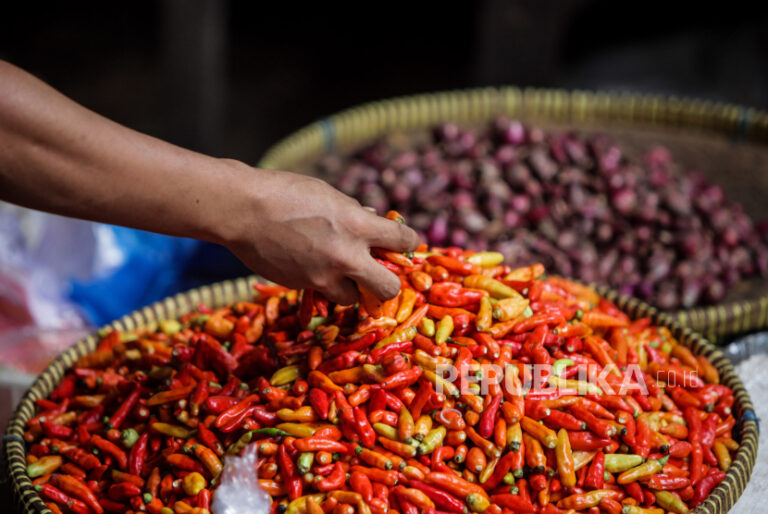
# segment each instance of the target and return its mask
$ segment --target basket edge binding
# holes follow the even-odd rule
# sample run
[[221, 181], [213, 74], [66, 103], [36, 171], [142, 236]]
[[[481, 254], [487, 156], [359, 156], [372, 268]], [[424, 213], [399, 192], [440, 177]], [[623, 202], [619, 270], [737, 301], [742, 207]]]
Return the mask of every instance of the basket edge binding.
[[[608, 288], [598, 287], [598, 292], [615, 303], [634, 318], [649, 316], [655, 323], [667, 326], [680, 341], [690, 347], [695, 354], [705, 356], [718, 368], [724, 383], [733, 389], [736, 397], [736, 414], [739, 421], [739, 447], [724, 481], [715, 488], [706, 500], [692, 512], [702, 514], [724, 513], [733, 506], [748, 482], [757, 454], [758, 428], [751, 399], [731, 364], [721, 351], [690, 329], [682, 327], [674, 318], [639, 300], [623, 296]], [[33, 416], [35, 409], [34, 400], [48, 396], [77, 358], [95, 350], [98, 337], [96, 332], [76, 343], [51, 362], [22, 397], [10, 420], [4, 436], [3, 466], [8, 475], [15, 503], [25, 513], [51, 513], [37, 493], [26, 473], [25, 446], [23, 435], [26, 422]], [[191, 311], [200, 303], [216, 307], [237, 301], [250, 299], [253, 293], [252, 285], [262, 280], [255, 275], [205, 286], [172, 296], [129, 314], [100, 329], [130, 330], [163, 320], [175, 318]]]

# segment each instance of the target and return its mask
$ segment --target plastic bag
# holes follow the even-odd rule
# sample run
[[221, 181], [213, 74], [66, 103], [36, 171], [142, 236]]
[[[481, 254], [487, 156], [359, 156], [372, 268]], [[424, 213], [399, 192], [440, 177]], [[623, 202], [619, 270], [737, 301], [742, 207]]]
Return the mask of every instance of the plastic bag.
[[237, 514], [242, 513], [269, 514], [271, 503], [269, 495], [260, 487], [256, 470], [258, 443], [253, 443], [245, 448], [241, 457], [235, 456], [226, 456], [224, 468], [220, 477], [219, 484], [215, 492], [212, 507], [213, 514]]

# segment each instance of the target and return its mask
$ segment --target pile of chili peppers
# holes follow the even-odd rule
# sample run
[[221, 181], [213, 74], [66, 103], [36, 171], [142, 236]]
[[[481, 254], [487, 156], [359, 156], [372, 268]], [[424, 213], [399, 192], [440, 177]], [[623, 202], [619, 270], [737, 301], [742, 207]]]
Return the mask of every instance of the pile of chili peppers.
[[[521, 512], [684, 513], [701, 502], [724, 477], [738, 444], [733, 438], [733, 391], [720, 384], [717, 370], [647, 319], [632, 320], [591, 289], [559, 277], [545, 277], [540, 264], [511, 270], [497, 253], [421, 247], [412, 257], [373, 249], [378, 260], [401, 277], [402, 289], [395, 299], [381, 303], [363, 290], [359, 306], [330, 305], [319, 293], [258, 284], [256, 299], [213, 310], [201, 306], [197, 312], [137, 332], [104, 334], [95, 352], [78, 360], [49, 398], [36, 401], [40, 412], [27, 423], [28, 473], [47, 506], [56, 513], [148, 512], [152, 514], [207, 513], [226, 456], [240, 453], [248, 444], [258, 444], [259, 458], [254, 472], [273, 499], [272, 512], [294, 514]], [[609, 389], [625, 381], [633, 364], [647, 384], [648, 393], [617, 394], [593, 381], [595, 370], [604, 371]], [[485, 364], [499, 365], [505, 378], [517, 386], [534, 385], [525, 395], [491, 379], [486, 394], [479, 393]], [[537, 377], [530, 372], [533, 364], [551, 365], [549, 372]], [[588, 380], [575, 378], [588, 369]], [[444, 374], [447, 365], [457, 372]]]

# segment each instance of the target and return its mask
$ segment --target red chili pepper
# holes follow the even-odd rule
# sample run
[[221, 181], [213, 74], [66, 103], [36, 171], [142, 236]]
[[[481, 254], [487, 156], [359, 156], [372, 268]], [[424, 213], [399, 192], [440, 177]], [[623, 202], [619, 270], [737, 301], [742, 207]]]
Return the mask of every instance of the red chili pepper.
[[464, 502], [450, 494], [425, 483], [419, 480], [408, 480], [408, 486], [419, 490], [426, 494], [435, 504], [435, 506], [447, 512], [462, 513], [466, 510]]
[[376, 439], [376, 434], [367, 418], [364, 410], [359, 407], [354, 407], [353, 409], [357, 432], [363, 445], [371, 449], [375, 445]]
[[655, 474], [650, 477], [647, 484], [649, 488], [659, 490], [675, 490], [684, 488], [690, 485], [690, 479], [686, 477], [671, 476], [664, 474]]
[[720, 420], [719, 416], [715, 413], [710, 413], [701, 425], [700, 440], [702, 444], [705, 448], [711, 448], [714, 442], [716, 435], [716, 430]]
[[118, 429], [127, 416], [138, 402], [140, 395], [140, 389], [138, 385], [134, 385], [133, 390], [126, 398], [110, 419], [108, 424], [110, 428]]
[[605, 479], [604, 472], [605, 474], [605, 456], [603, 452], [598, 452], [595, 456], [590, 464], [589, 469], [585, 477], [584, 486], [593, 489], [601, 489], [604, 487]]
[[502, 480], [507, 473], [511, 471], [522, 470], [523, 451], [522, 450], [523, 446], [521, 445], [517, 451], [508, 451], [497, 463], [493, 472], [482, 485], [485, 490], [490, 490], [496, 487]]
[[329, 354], [333, 356], [340, 355], [349, 351], [361, 351], [366, 349], [376, 342], [377, 337], [375, 332], [369, 332], [355, 340], [342, 343], [338, 343], [332, 346], [328, 350]]
[[324, 373], [328, 373], [354, 367], [357, 363], [358, 359], [361, 355], [359, 351], [350, 350], [324, 362], [317, 368], [318, 371]]
[[51, 482], [54, 486], [58, 487], [64, 492], [82, 501], [91, 509], [98, 514], [103, 514], [104, 510], [99, 503], [95, 495], [86, 485], [75, 478], [70, 476], [54, 474], [51, 478]]
[[615, 434], [616, 430], [614, 426], [599, 418], [598, 418], [579, 404], [570, 406], [571, 413], [577, 418], [585, 422], [588, 428], [593, 432], [601, 437], [610, 438]]
[[221, 443], [216, 436], [210, 429], [206, 427], [204, 423], [200, 422], [198, 424], [198, 430], [197, 437], [203, 444], [219, 456], [224, 455], [224, 449]]
[[215, 414], [218, 414], [237, 404], [239, 400], [229, 396], [217, 395], [215, 396], [210, 396], [206, 399], [205, 404], [206, 410], [207, 410]]
[[100, 450], [114, 457], [121, 469], [126, 469], [128, 465], [128, 458], [125, 452], [112, 442], [95, 434], [91, 436], [91, 443]]
[[[691, 451], [689, 459], [689, 467], [691, 484], [695, 487], [704, 476], [706, 471], [703, 462], [703, 447], [700, 441], [696, 440], [691, 440]], [[689, 428], [689, 435], [690, 433], [690, 426]]]
[[628, 495], [638, 501], [638, 503], [645, 503], [645, 496], [642, 488], [638, 482], [631, 482], [623, 486]]
[[259, 395], [253, 394], [248, 396], [223, 412], [217, 417], [213, 425], [218, 428], [236, 423], [242, 422], [249, 414], [250, 407], [254, 401], [258, 400]]
[[611, 438], [601, 438], [590, 432], [586, 431], [569, 431], [568, 434], [572, 450], [585, 451], [591, 451], [603, 449], [611, 443]]
[[326, 420], [328, 417], [330, 401], [328, 394], [320, 388], [312, 388], [309, 392], [308, 396], [309, 402], [320, 419]]
[[128, 459], [129, 463], [128, 468], [130, 473], [138, 476], [142, 475], [144, 465], [146, 458], [147, 446], [149, 439], [149, 432], [143, 432], [140, 436], [136, 443], [131, 448]]
[[427, 258], [427, 262], [435, 266], [441, 266], [454, 273], [465, 275], [480, 274], [481, 270], [480, 267], [469, 262], [461, 261], [455, 258], [443, 255], [432, 255]]
[[323, 492], [341, 489], [346, 480], [346, 471], [340, 462], [336, 462], [331, 473], [327, 476], [315, 482], [314, 487], [319, 491]]
[[570, 431], [580, 431], [586, 429], [586, 424], [570, 414], [553, 408], [545, 417], [545, 420], [550, 424], [557, 428], [564, 428]]
[[725, 472], [714, 469], [713, 468], [707, 475], [700, 480], [698, 484], [694, 486], [695, 493], [691, 501], [692, 506], [696, 506], [702, 502], [710, 493], [725, 477]]
[[506, 509], [511, 509], [515, 511], [528, 512], [533, 512], [534, 508], [532, 502], [519, 494], [510, 494], [495, 494], [490, 497], [490, 501], [494, 504], [496, 504]]
[[66, 398], [71, 398], [74, 394], [75, 389], [77, 382], [77, 376], [73, 375], [66, 375], [55, 389], [51, 392], [50, 397], [51, 400], [58, 401], [62, 400]]
[[349, 482], [351, 488], [362, 496], [364, 501], [370, 504], [373, 498], [373, 487], [369, 478], [359, 471], [355, 471], [350, 474]]
[[498, 395], [493, 396], [481, 415], [480, 419], [476, 427], [476, 431], [484, 438], [489, 438], [493, 433], [496, 417], [501, 403], [502, 395], [498, 393]]
[[399, 372], [387, 377], [385, 381], [381, 383], [381, 388], [388, 390], [410, 386], [418, 380], [422, 373], [422, 369], [419, 367], [413, 367], [411, 369]]
[[368, 362], [372, 364], [377, 364], [389, 355], [401, 352], [412, 353], [413, 349], [413, 341], [404, 341], [400, 342], [392, 343], [386, 346], [372, 350], [369, 354], [368, 358]]
[[447, 307], [460, 307], [479, 302], [483, 297], [488, 295], [485, 291], [474, 290], [462, 288], [460, 284], [452, 282], [441, 282], [432, 285], [429, 294], [429, 302], [432, 304]]
[[140, 487], [132, 483], [126, 482], [118, 482], [120, 483], [115, 483], [110, 486], [107, 493], [110, 498], [116, 501], [124, 501], [134, 496], [140, 495], [142, 491]]

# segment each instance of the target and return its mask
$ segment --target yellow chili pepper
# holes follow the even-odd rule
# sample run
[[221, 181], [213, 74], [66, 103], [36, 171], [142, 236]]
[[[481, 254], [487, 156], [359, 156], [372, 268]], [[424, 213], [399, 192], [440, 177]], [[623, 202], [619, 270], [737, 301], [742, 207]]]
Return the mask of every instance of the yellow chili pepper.
[[418, 455], [424, 455], [429, 454], [442, 445], [444, 439], [447, 432], [447, 429], [442, 425], [429, 431], [423, 439], [418, 448]]
[[557, 507], [564, 509], [574, 509], [585, 510], [589, 508], [597, 506], [604, 497], [615, 497], [618, 492], [610, 489], [599, 489], [583, 493], [574, 494], [562, 499], [557, 503]]
[[554, 375], [550, 375], [549, 380], [549, 384], [554, 387], [560, 388], [575, 389], [581, 394], [589, 394], [602, 395], [603, 393], [602, 389], [594, 383], [590, 382], [571, 379], [565, 379]]
[[398, 323], [404, 322], [411, 314], [417, 298], [417, 292], [411, 288], [407, 288], [402, 290], [399, 308], [398, 309], [395, 318]]
[[611, 473], [615, 473], [622, 472], [642, 464], [644, 460], [642, 456], [633, 454], [605, 454], [605, 470]]
[[182, 329], [182, 326], [179, 321], [175, 320], [163, 320], [159, 322], [159, 327], [162, 332], [169, 337], [174, 335]]
[[516, 290], [508, 286], [502, 282], [491, 277], [480, 275], [469, 275], [463, 279], [463, 286], [474, 289], [480, 289], [486, 291], [494, 297], [499, 299], [510, 298], [520, 298], [521, 296]]
[[510, 272], [504, 279], [510, 281], [527, 281], [534, 280], [540, 276], [545, 272], [544, 264], [538, 263], [532, 265], [515, 269]]
[[195, 496], [203, 489], [208, 485], [205, 479], [200, 473], [196, 472], [191, 472], [182, 479], [182, 487], [185, 493], [189, 496]]
[[436, 344], [444, 344], [452, 334], [454, 327], [454, 322], [452, 316], [446, 314], [439, 322], [436, 327], [435, 340]]
[[575, 487], [576, 483], [575, 463], [571, 448], [567, 430], [562, 427], [557, 434], [557, 444], [555, 450], [556, 459], [558, 471], [562, 485], [567, 488]]
[[287, 432], [295, 437], [311, 437], [317, 429], [317, 428], [307, 424], [297, 423], [292, 423], [283, 423], [276, 425], [276, 428]]
[[558, 435], [553, 430], [541, 423], [527, 416], [523, 416], [520, 422], [523, 430], [530, 435], [541, 442], [542, 445], [548, 448], [556, 448], [558, 439]]
[[61, 466], [63, 462], [62, 457], [58, 455], [48, 455], [40, 458], [27, 466], [27, 474], [32, 478], [40, 477], [53, 472]]
[[414, 426], [414, 437], [419, 441], [423, 441], [424, 439], [431, 429], [433, 424], [431, 416], [425, 414], [421, 416], [415, 421]]
[[471, 512], [475, 512], [480, 513], [485, 511], [490, 505], [489, 499], [485, 496], [478, 493], [473, 492], [466, 497], [466, 502]]
[[496, 457], [491, 459], [483, 469], [478, 476], [478, 481], [482, 484], [486, 482], [490, 477], [493, 473], [497, 465], [500, 460], [500, 457]]
[[315, 502], [320, 503], [325, 499], [325, 493], [318, 493], [314, 494], [302, 496], [290, 502], [285, 510], [285, 514], [302, 514], [306, 513], [306, 504], [308, 498], [312, 498]]
[[597, 453], [596, 451], [573, 451], [574, 465], [574, 470], [577, 471], [583, 467], [589, 464], [594, 458]]
[[480, 304], [475, 323], [478, 331], [483, 332], [487, 331], [490, 327], [492, 323], [492, 306], [489, 297], [482, 297], [480, 303]]
[[727, 471], [731, 464], [732, 460], [729, 449], [722, 440], [715, 440], [713, 446], [713, 450], [715, 454], [718, 461], [719, 468], [723, 471]]
[[280, 386], [289, 384], [295, 381], [300, 375], [300, 367], [297, 365], [293, 365], [289, 366], [286, 366], [275, 371], [270, 380], [270, 384], [273, 386]]
[[622, 514], [665, 514], [664, 509], [658, 508], [648, 508], [642, 507], [635, 505], [624, 505], [623, 507]]
[[670, 457], [667, 455], [660, 459], [653, 459], [645, 462], [637, 466], [622, 472], [617, 479], [618, 483], [624, 485], [641, 479], [657, 473], [660, 473]]
[[495, 303], [492, 314], [494, 318], [500, 321], [507, 321], [515, 319], [522, 315], [529, 306], [529, 300], [521, 297], [514, 297], [499, 300]]
[[380, 348], [388, 345], [393, 343], [397, 343], [412, 340], [415, 336], [417, 332], [416, 327], [410, 326], [397, 330], [390, 335], [384, 338], [375, 345], [376, 348]]
[[195, 455], [204, 465], [213, 477], [217, 477], [222, 470], [223, 465], [214, 451], [201, 444], [197, 444], [194, 449]]
[[166, 435], [178, 438], [186, 439], [193, 435], [196, 431], [188, 428], [161, 422], [156, 422], [151, 424], [151, 429], [156, 432]]
[[440, 356], [433, 356], [426, 353], [425, 351], [418, 349], [413, 356], [415, 363], [425, 369], [436, 371], [438, 365], [445, 366], [445, 369], [453, 364], [452, 360], [448, 358]]
[[423, 369], [422, 376], [431, 381], [437, 390], [441, 391], [449, 396], [456, 398], [460, 396], [459, 390], [457, 386], [438, 375], [434, 372], [428, 369]]
[[425, 317], [420, 321], [418, 328], [419, 333], [427, 337], [433, 337], [435, 334], [435, 323], [431, 318]]
[[464, 259], [468, 262], [483, 267], [492, 267], [503, 263], [504, 259], [504, 255], [499, 252], [491, 251], [480, 251]]
[[663, 491], [654, 491], [658, 504], [668, 511], [674, 512], [676, 514], [687, 514], [689, 510], [686, 504], [677, 496], [671, 492], [661, 490]]
[[386, 438], [394, 440], [398, 440], [398, 432], [396, 428], [392, 426], [382, 423], [375, 423], [371, 426], [377, 434]]
[[522, 430], [519, 422], [518, 422], [508, 424], [506, 440], [507, 440], [507, 447], [510, 449], [508, 450], [518, 452], [522, 443]]
[[294, 410], [284, 408], [278, 410], [276, 414], [283, 421], [290, 421], [303, 422], [316, 421], [317, 419], [314, 409], [310, 406], [304, 406]]

